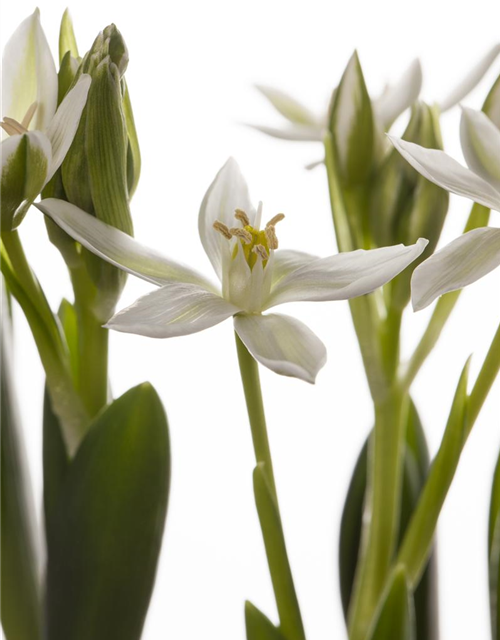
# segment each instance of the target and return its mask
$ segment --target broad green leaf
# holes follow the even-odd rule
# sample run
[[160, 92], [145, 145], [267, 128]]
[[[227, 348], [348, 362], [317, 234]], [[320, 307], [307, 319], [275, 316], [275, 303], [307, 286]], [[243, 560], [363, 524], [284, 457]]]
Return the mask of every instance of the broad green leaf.
[[282, 525], [274, 496], [268, 481], [264, 463], [259, 463], [255, 468], [253, 476], [255, 499], [260, 522], [280, 620], [280, 630], [287, 640], [305, 640], [303, 625], [288, 558]]
[[72, 20], [68, 9], [65, 9], [61, 22], [59, 37], [59, 61], [61, 65], [65, 56], [69, 52], [74, 59], [79, 57], [78, 49], [74, 32]]
[[465, 428], [466, 424], [467, 387], [469, 364], [469, 359], [462, 372], [457, 388], [445, 432], [438, 452], [433, 462], [416, 508], [406, 531], [398, 556], [398, 562], [405, 566], [410, 583], [414, 588], [418, 583], [428, 560], [439, 515], [455, 473], [466, 438]]
[[368, 640], [413, 640], [416, 638], [415, 631], [415, 617], [412, 594], [410, 593], [408, 582], [404, 567], [398, 566], [395, 571], [388, 590], [385, 596], [371, 631], [368, 635]]
[[[340, 533], [339, 556], [340, 589], [344, 615], [346, 620], [351, 596], [360, 544], [362, 518], [366, 487], [367, 469], [367, 439], [360, 453], [352, 476], [343, 510]], [[399, 541], [400, 542], [416, 505], [428, 471], [429, 458], [423, 429], [416, 409], [412, 402], [408, 416], [408, 422], [406, 434], [406, 441]], [[437, 619], [437, 571], [433, 555], [415, 593], [415, 603], [417, 626], [417, 640], [436, 640], [438, 636]]]
[[[38, 556], [39, 546], [34, 519], [34, 507], [29, 478], [24, 457], [24, 447], [12, 387], [13, 379], [7, 363], [5, 337], [2, 337], [1, 352], [1, 457], [0, 461], [1, 477], [1, 525], [0, 530], [1, 546], [1, 623], [7, 640], [42, 640], [42, 623], [41, 600], [39, 578], [40, 560]], [[4, 330], [8, 320], [4, 318]]]
[[245, 614], [246, 634], [247, 640], [285, 640], [285, 639], [281, 632], [272, 624], [270, 620], [251, 603], [248, 600], [245, 604]]
[[151, 385], [145, 383], [130, 390], [109, 406], [96, 418], [70, 465], [50, 522], [47, 580], [47, 619], [49, 640], [139, 640], [152, 591], [165, 520], [169, 487], [170, 465], [168, 430], [165, 413], [159, 398]]
[[488, 552], [490, 603], [490, 615], [493, 640], [500, 640], [500, 629], [499, 600], [498, 595], [500, 572], [500, 456], [496, 466], [493, 480], [490, 505], [488, 540]]

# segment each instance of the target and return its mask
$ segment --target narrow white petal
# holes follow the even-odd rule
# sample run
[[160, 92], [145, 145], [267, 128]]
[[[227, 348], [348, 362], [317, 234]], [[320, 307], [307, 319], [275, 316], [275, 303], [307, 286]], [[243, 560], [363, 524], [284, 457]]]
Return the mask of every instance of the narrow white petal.
[[53, 116], [55, 112], [57, 104], [58, 81], [55, 66], [48, 43], [40, 23], [40, 16], [38, 8], [34, 13], [22, 22], [6, 44], [3, 56], [2, 83], [2, 117], [8, 116], [20, 122], [30, 106], [35, 100], [38, 104], [37, 110], [30, 126], [32, 130], [45, 130]]
[[433, 255], [416, 268], [412, 278], [412, 302], [415, 312], [429, 305], [434, 299], [447, 292], [459, 289], [476, 281], [500, 265], [500, 229], [484, 227], [473, 230], [461, 236]]
[[257, 258], [256, 264], [250, 269], [243, 252], [242, 246], [238, 243], [235, 247], [236, 251], [233, 257], [225, 263], [222, 281], [223, 285], [224, 298], [230, 301], [241, 309], [250, 313], [260, 312], [270, 292], [274, 258], [273, 251], [265, 267], [261, 258]]
[[260, 91], [271, 103], [280, 114], [293, 123], [304, 125], [317, 125], [317, 118], [312, 112], [298, 101], [284, 92], [269, 86], [259, 85], [255, 85], [258, 91]]
[[72, 143], [79, 124], [81, 115], [87, 101], [87, 97], [91, 82], [91, 77], [86, 74], [82, 74], [75, 86], [70, 90], [61, 103], [54, 117], [48, 126], [47, 133], [52, 145], [52, 164], [46, 181], [50, 180], [62, 163]]
[[474, 67], [466, 76], [458, 86], [441, 102], [440, 107], [441, 111], [445, 112], [463, 100], [476, 86], [481, 80], [497, 57], [500, 52], [500, 44], [497, 44], [490, 50], [487, 53]]
[[274, 260], [272, 278], [272, 284], [273, 288], [286, 276], [290, 273], [319, 259], [319, 257], [303, 252], [292, 250], [279, 250], [274, 253]]
[[416, 101], [420, 93], [422, 84], [422, 68], [419, 60], [415, 59], [410, 65], [398, 82], [388, 87], [380, 97], [374, 101], [374, 109], [377, 116], [382, 124], [383, 128], [387, 131], [397, 118]]
[[157, 338], [166, 338], [191, 334], [204, 330], [221, 322], [238, 312], [238, 308], [224, 300], [219, 296], [209, 292], [198, 285], [178, 282], [171, 282], [152, 292], [139, 298], [136, 302], [114, 315], [105, 326], [110, 329], [122, 332], [131, 333]]
[[461, 143], [465, 159], [470, 169], [492, 184], [500, 191], [500, 131], [491, 121], [485, 113], [468, 108], [463, 108], [460, 127]]
[[250, 127], [272, 137], [284, 140], [295, 141], [312, 142], [321, 141], [323, 138], [323, 128], [319, 125], [312, 126], [296, 124], [282, 128], [277, 128], [261, 125], [249, 124]]
[[266, 308], [290, 301], [328, 301], [348, 299], [369, 293], [388, 282], [401, 272], [421, 254], [429, 242], [421, 238], [416, 244], [408, 246], [398, 245], [371, 250], [360, 250], [346, 252], [315, 260], [296, 270], [292, 271], [273, 288]]
[[313, 384], [317, 374], [326, 362], [327, 355], [325, 346], [319, 339], [306, 325], [294, 318], [284, 315], [275, 314], [261, 315], [239, 314], [234, 317], [234, 323], [236, 332], [249, 351], [256, 360], [276, 373], [301, 379]]
[[500, 192], [482, 178], [472, 171], [464, 167], [442, 151], [433, 149], [427, 149], [413, 143], [389, 136], [392, 143], [405, 159], [423, 176], [435, 184], [455, 194], [469, 198], [489, 208], [500, 210]]
[[202, 202], [199, 215], [199, 233], [202, 244], [219, 278], [222, 279], [223, 263], [230, 259], [230, 242], [212, 227], [215, 221], [220, 221], [228, 227], [240, 226], [234, 216], [236, 209], [241, 209], [247, 214], [252, 225], [256, 214], [255, 210], [251, 203], [247, 185], [237, 163], [232, 157], [223, 165], [208, 190]]
[[115, 228], [110, 226], [71, 204], [61, 200], [50, 198], [35, 204], [40, 210], [54, 220], [63, 230], [93, 253], [110, 263], [130, 273], [147, 281], [162, 285], [170, 281], [196, 284], [207, 290], [216, 291], [213, 286], [202, 276], [193, 270], [164, 256], [156, 250], [146, 247], [130, 236]]

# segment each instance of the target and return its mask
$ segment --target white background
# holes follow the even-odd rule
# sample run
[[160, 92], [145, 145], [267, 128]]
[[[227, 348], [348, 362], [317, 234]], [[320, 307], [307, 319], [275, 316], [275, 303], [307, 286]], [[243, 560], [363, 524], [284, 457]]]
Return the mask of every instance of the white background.
[[[71, 5], [80, 52], [88, 50], [97, 32], [113, 20], [125, 36], [130, 51], [129, 83], [143, 157], [143, 174], [133, 205], [136, 238], [200, 269], [211, 269], [197, 236], [197, 209], [212, 177], [230, 154], [238, 158], [255, 200], [262, 199], [268, 216], [284, 210], [288, 218], [279, 227], [281, 246], [326, 255], [335, 251], [324, 168], [307, 173], [302, 166], [321, 157], [321, 146], [271, 140], [240, 123], [280, 124], [279, 118], [251, 85], [259, 81], [291, 92], [320, 113], [354, 48], [358, 49], [370, 93], [375, 96], [389, 80], [397, 78], [415, 56], [421, 57], [424, 70], [424, 98], [431, 102], [443, 98], [471, 66], [499, 37], [500, 5], [492, 0], [479, 0], [461, 4], [450, 1], [309, 2], [216, 0], [156, 3], [88, 0]], [[252, 495], [253, 453], [237, 366], [231, 321], [197, 335], [164, 341], [119, 334], [111, 335], [110, 372], [115, 396], [144, 380], [152, 380], [165, 404], [170, 421], [173, 458], [171, 499], [157, 581], [143, 638], [244, 640], [243, 603], [248, 598], [276, 621], [272, 591]], [[371, 405], [346, 303], [289, 305], [288, 312], [304, 320], [325, 342], [330, 357], [315, 386], [261, 371], [277, 479], [290, 558], [309, 640], [346, 638], [337, 589], [337, 547], [340, 516], [346, 488], [358, 452], [372, 421]], [[475, 427], [444, 508], [438, 532], [442, 638], [448, 640], [489, 637], [486, 556], [487, 513], [492, 472], [500, 445], [500, 388], [497, 383]], [[500, 318], [499, 270], [465, 291], [438, 347], [415, 382], [414, 393], [433, 454], [437, 450], [461, 366], [472, 352], [474, 376]], [[29, 460], [39, 513], [41, 501], [41, 417], [43, 373], [29, 332], [20, 313], [16, 313], [17, 380]], [[71, 292], [62, 260], [48, 241], [40, 214], [32, 209], [21, 229], [27, 253], [54, 307]], [[3, 6], [1, 28], [2, 42], [35, 7], [23, 0]], [[56, 54], [58, 27], [65, 3], [53, 0], [40, 4], [43, 25]], [[453, 196], [443, 243], [460, 234], [471, 205]], [[430, 315], [430, 310], [405, 316], [404, 353], [410, 352]], [[442, 119], [446, 149], [460, 159], [457, 109]], [[479, 108], [500, 67], [500, 60], [466, 104]], [[129, 303], [150, 287], [130, 277], [120, 305]]]

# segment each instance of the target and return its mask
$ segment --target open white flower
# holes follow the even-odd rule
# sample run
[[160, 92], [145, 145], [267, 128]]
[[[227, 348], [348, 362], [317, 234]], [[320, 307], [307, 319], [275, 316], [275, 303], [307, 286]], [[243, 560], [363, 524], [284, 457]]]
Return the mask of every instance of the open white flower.
[[90, 76], [84, 74], [63, 100], [57, 110], [58, 82], [54, 62], [40, 22], [39, 9], [23, 21], [7, 43], [3, 55], [2, 84], [2, 121], [0, 125], [7, 137], [1, 143], [2, 169], [1, 181], [5, 208], [2, 204], [2, 215], [10, 219], [16, 214], [12, 226], [16, 227], [30, 203], [35, 199], [60, 166], [75, 136], [91, 82]]
[[[412, 166], [427, 179], [450, 192], [466, 197], [489, 208], [500, 211], [500, 131], [483, 112], [463, 108], [461, 122], [461, 144], [468, 169], [442, 151], [430, 149], [392, 137], [390, 138], [395, 147]], [[415, 271], [412, 278], [412, 301], [415, 311], [427, 306], [437, 297], [447, 292], [459, 289], [474, 282], [500, 265], [500, 229], [484, 227], [466, 233], [426, 260]]]
[[276, 225], [285, 217], [278, 213], [260, 230], [261, 204], [256, 211], [250, 200], [247, 186], [236, 162], [231, 158], [220, 170], [202, 202], [199, 217], [199, 230], [201, 241], [220, 281], [221, 288], [212, 284], [200, 274], [145, 247], [129, 236], [89, 215], [72, 205], [56, 199], [45, 199], [37, 206], [71, 236], [98, 256], [136, 276], [160, 286], [111, 318], [106, 326], [110, 329], [160, 338], [191, 334], [215, 325], [232, 316], [236, 332], [256, 360], [277, 373], [313, 382], [326, 360], [326, 351], [322, 342], [303, 323], [287, 315], [261, 313], [279, 304], [294, 301], [342, 300], [368, 293], [392, 279], [421, 254], [428, 242], [422, 239], [412, 246], [401, 245], [368, 251], [361, 250], [322, 258], [296, 251], [277, 251]]

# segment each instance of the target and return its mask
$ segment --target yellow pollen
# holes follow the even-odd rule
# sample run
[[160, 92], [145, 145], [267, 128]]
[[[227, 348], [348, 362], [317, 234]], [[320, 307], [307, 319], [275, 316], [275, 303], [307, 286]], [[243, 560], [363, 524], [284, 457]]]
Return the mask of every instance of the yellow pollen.
[[220, 233], [227, 239], [229, 240], [232, 238], [232, 234], [229, 229], [226, 225], [219, 221], [215, 221], [213, 224], [213, 228]]
[[282, 221], [285, 217], [286, 216], [282, 213], [280, 213], [276, 215], [266, 224], [266, 227], [275, 226], [278, 222]]
[[273, 250], [277, 249], [279, 245], [277, 236], [276, 235], [275, 228], [273, 225], [267, 224], [265, 230], [265, 234], [268, 242], [269, 248]]
[[236, 209], [235, 212], [235, 218], [239, 220], [243, 225], [244, 226], [248, 226], [250, 225], [250, 221], [247, 215], [244, 211], [240, 209]]
[[234, 227], [229, 230], [232, 236], [239, 238], [243, 243], [247, 245], [252, 244], [252, 233], [246, 229], [238, 228]]
[[261, 257], [263, 261], [267, 261], [269, 259], [269, 255], [265, 247], [261, 244], [258, 244], [253, 247], [252, 251], [256, 254]]

